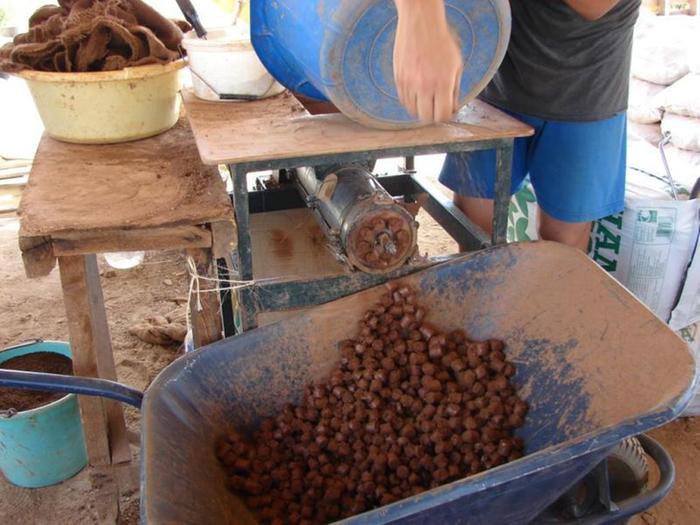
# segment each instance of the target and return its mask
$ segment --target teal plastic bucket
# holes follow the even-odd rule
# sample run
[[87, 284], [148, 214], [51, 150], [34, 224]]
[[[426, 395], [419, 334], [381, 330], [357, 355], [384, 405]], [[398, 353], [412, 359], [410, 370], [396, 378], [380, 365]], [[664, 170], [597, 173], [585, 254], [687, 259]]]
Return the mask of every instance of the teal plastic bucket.
[[[0, 413], [0, 469], [8, 481], [20, 487], [37, 488], [56, 484], [73, 476], [86, 466], [87, 458], [77, 398], [75, 394], [69, 394], [51, 403], [34, 409], [16, 413], [12, 415]], [[53, 352], [72, 358], [70, 346], [63, 342], [39, 341], [10, 348], [0, 351], [0, 364], [12, 358], [39, 352]]]

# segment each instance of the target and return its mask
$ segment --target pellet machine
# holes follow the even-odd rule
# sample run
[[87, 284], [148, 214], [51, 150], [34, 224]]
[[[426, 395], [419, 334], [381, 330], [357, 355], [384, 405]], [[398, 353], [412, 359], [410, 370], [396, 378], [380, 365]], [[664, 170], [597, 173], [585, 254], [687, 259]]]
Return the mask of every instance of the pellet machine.
[[355, 164], [345, 166], [305, 167], [295, 170], [296, 180], [308, 206], [313, 209], [323, 230], [339, 258], [355, 269], [371, 273], [391, 272], [405, 264], [416, 251], [418, 225], [413, 216], [390, 195], [375, 178], [366, 165]]

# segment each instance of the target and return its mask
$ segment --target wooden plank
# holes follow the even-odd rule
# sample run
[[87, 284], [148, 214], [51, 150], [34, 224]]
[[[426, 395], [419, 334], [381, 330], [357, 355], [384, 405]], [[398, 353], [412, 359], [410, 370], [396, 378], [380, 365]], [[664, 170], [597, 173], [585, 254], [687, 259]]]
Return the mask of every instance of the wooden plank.
[[2, 167], [0, 163], [0, 181], [6, 181], [11, 179], [20, 178], [24, 178], [30, 173], [31, 167], [31, 163], [25, 166], [9, 168]]
[[[195, 287], [190, 298], [190, 312], [193, 335], [193, 342], [195, 349], [221, 339], [223, 330], [220, 309], [219, 291], [213, 290], [216, 282], [205, 280], [200, 280], [200, 289], [205, 290], [198, 293]], [[198, 275], [211, 278], [217, 277], [213, 267], [212, 254], [210, 250], [202, 249], [192, 249], [187, 251], [188, 256], [192, 258]]]
[[254, 275], [254, 279], [283, 278], [307, 278], [334, 275], [346, 272], [345, 266], [338, 262], [327, 245], [327, 241], [311, 210], [305, 208], [255, 214], [250, 215]]
[[53, 236], [52, 242], [55, 255], [75, 255], [101, 253], [119, 251], [168, 250], [194, 248], [209, 248], [212, 244], [212, 232], [206, 228], [198, 226], [174, 226], [176, 227], [129, 230], [108, 230], [97, 232], [83, 232], [59, 233]]
[[[118, 381], [109, 330], [96, 255], [84, 256], [85, 277], [93, 336], [94, 348], [97, 365], [98, 377], [113, 381]], [[122, 405], [118, 402], [109, 400], [103, 400], [107, 421], [107, 426], [112, 464], [127, 463], [131, 461], [131, 455]]]
[[49, 237], [19, 237], [19, 246], [22, 256], [26, 277], [31, 278], [43, 277], [50, 274], [56, 264], [56, 259]]
[[16, 211], [19, 205], [23, 189], [26, 183], [19, 178], [12, 178], [14, 179], [0, 180], [0, 211], [3, 212]]
[[452, 122], [416, 129], [389, 131], [366, 128], [339, 114], [310, 115], [289, 93], [274, 98], [240, 104], [209, 102], [196, 98], [191, 91], [184, 91], [183, 98], [201, 157], [206, 164], [234, 164], [266, 160], [290, 159], [305, 156], [358, 152], [426, 145], [443, 145], [532, 135], [533, 131], [531, 127], [480, 101], [473, 102], [464, 108]]
[[7, 159], [0, 156], [0, 170], [11, 169], [26, 167], [31, 167], [32, 163], [32, 159]]
[[212, 236], [212, 254], [215, 259], [230, 257], [232, 253], [235, 249], [237, 244], [237, 229], [235, 221], [218, 221], [210, 224]]
[[[88, 289], [86, 259], [82, 256], [59, 257], [59, 267], [73, 360], [73, 370], [76, 375], [90, 377], [99, 377], [96, 348], [97, 340]], [[79, 403], [88, 458], [91, 465], [110, 465], [110, 453], [107, 429], [107, 421], [103, 399], [94, 397], [79, 396]]]
[[20, 208], [20, 233], [25, 236], [38, 236], [75, 231], [84, 233], [120, 229], [128, 230], [204, 224], [220, 220], [232, 220], [232, 206], [217, 168], [202, 166], [189, 125], [184, 117], [174, 128], [158, 136], [128, 143], [107, 145], [89, 145], [62, 143], [45, 136], [39, 145], [27, 186], [24, 191]]

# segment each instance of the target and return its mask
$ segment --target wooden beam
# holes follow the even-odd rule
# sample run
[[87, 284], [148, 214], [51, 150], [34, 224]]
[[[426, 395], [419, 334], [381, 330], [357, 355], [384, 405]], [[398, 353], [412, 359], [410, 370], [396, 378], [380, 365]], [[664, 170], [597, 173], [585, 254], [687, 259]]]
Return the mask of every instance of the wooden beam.
[[[193, 341], [195, 349], [207, 345], [222, 338], [222, 322], [220, 310], [220, 300], [218, 291], [210, 291], [198, 293], [195, 287], [190, 298], [190, 311], [193, 334]], [[211, 250], [202, 249], [192, 249], [187, 251], [187, 254], [194, 262], [198, 275], [208, 277], [215, 278], [216, 274], [212, 265], [213, 261]], [[216, 287], [214, 281], [200, 280], [201, 289], [210, 290]]]
[[50, 274], [56, 264], [56, 259], [49, 237], [23, 237], [19, 236], [19, 247], [21, 252], [25, 270], [25, 274], [29, 278], [43, 277]]
[[[100, 378], [114, 381], [118, 381], [110, 336], [96, 255], [85, 256], [86, 280], [89, 303], [91, 309], [98, 373]], [[118, 401], [104, 400], [112, 464], [129, 463], [132, 459], [122, 405]]]
[[[79, 376], [98, 377], [115, 380], [116, 376], [109, 333], [95, 254], [90, 256], [63, 256], [58, 259], [72, 353], [74, 373]], [[88, 458], [91, 465], [108, 465], [113, 460], [124, 461], [127, 454], [130, 461], [125, 424], [121, 406], [113, 402], [108, 402], [96, 397], [79, 396], [79, 403]], [[110, 437], [114, 456], [110, 452]]]
[[237, 228], [235, 220], [229, 221], [219, 221], [211, 223], [210, 227], [212, 234], [212, 252], [214, 259], [226, 258], [230, 256], [235, 249], [237, 244]]
[[194, 248], [207, 248], [212, 246], [212, 233], [204, 227], [194, 226], [174, 226], [176, 227], [128, 230], [106, 230], [85, 234], [69, 232], [52, 235], [52, 241], [54, 252], [58, 256], [79, 255], [121, 251], [172, 250]]
[[[59, 257], [59, 265], [72, 354], [74, 375], [94, 377], [99, 377], [95, 348], [95, 336], [88, 295], [85, 258], [79, 256]], [[111, 460], [108, 440], [106, 415], [102, 398], [79, 396], [79, 403], [84, 434], [89, 463], [97, 466], [110, 464]]]

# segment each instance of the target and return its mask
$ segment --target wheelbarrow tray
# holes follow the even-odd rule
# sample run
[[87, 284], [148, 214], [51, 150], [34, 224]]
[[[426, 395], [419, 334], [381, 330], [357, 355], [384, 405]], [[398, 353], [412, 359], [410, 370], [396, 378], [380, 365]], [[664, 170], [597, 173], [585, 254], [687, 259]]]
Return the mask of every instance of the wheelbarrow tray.
[[[506, 340], [508, 358], [517, 364], [516, 384], [531, 407], [524, 427], [519, 432], [526, 444], [525, 458], [344, 520], [348, 523], [518, 524], [530, 522], [600, 461], [622, 440], [674, 419], [690, 401], [696, 365], [687, 345], [648, 309], [582, 253], [554, 243], [539, 242], [495, 247], [428, 269], [401, 280], [419, 290], [419, 299], [428, 308], [428, 321], [446, 329], [462, 328], [475, 340], [496, 337]], [[142, 517], [147, 523], [212, 524], [249, 524], [258, 523], [239, 498], [226, 489], [225, 474], [214, 453], [216, 439], [229, 427], [250, 433], [262, 419], [277, 413], [285, 403], [301, 401], [305, 384], [324, 378], [339, 360], [338, 341], [355, 335], [358, 319], [386, 290], [379, 286], [312, 309], [289, 319], [212, 344], [177, 360], [159, 375], [144, 396], [142, 424]]]

